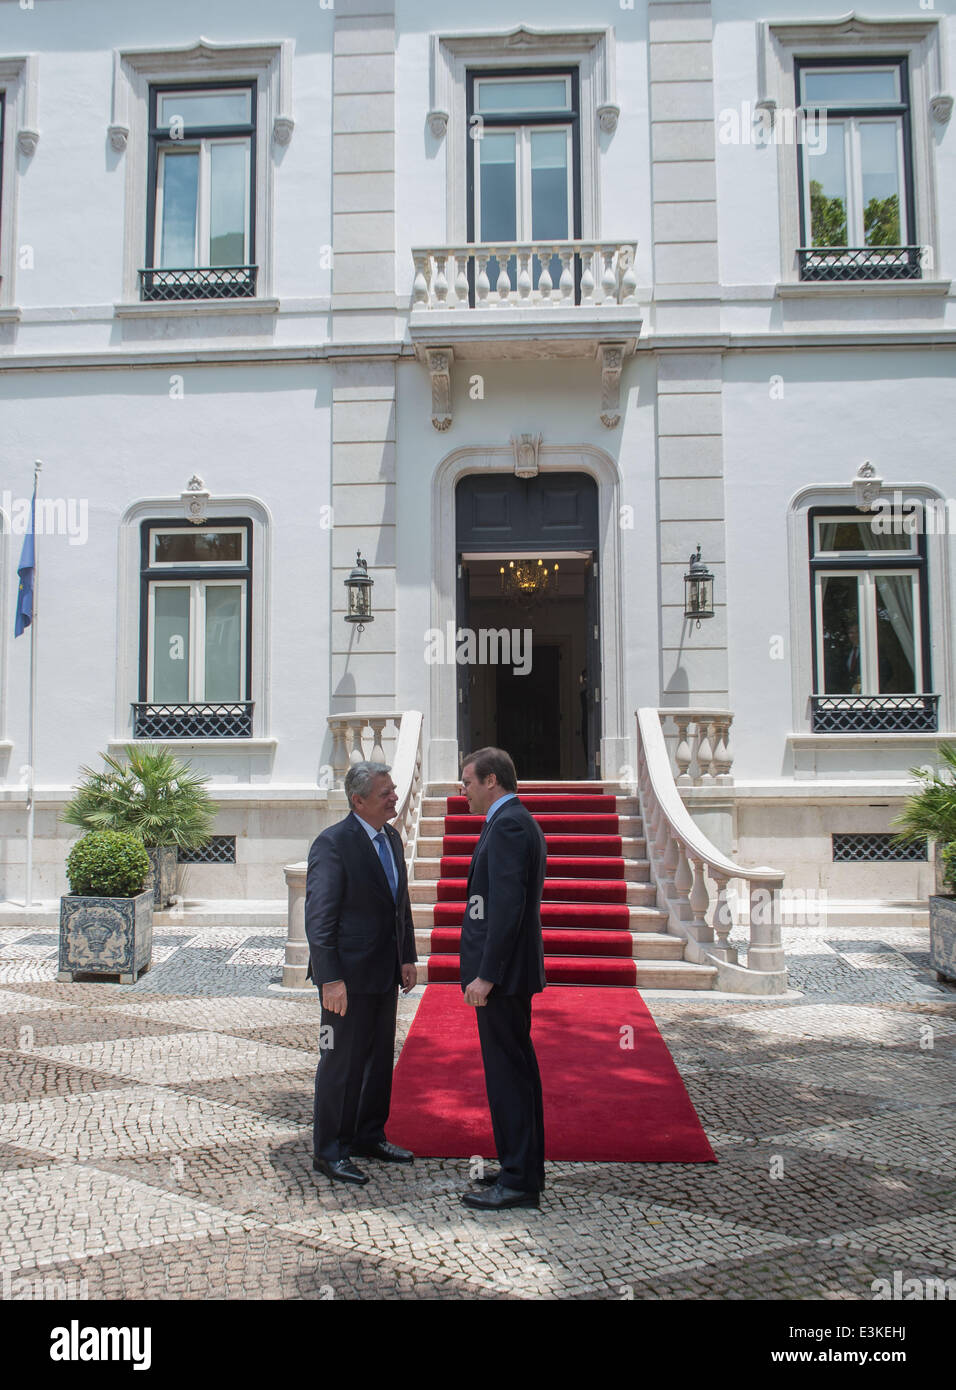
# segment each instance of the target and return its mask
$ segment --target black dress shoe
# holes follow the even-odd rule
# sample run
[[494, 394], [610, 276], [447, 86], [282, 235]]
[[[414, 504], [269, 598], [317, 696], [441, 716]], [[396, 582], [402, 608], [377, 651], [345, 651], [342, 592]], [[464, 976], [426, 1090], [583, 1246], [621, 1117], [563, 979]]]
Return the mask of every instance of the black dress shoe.
[[539, 1192], [526, 1192], [504, 1187], [498, 1182], [490, 1191], [465, 1193], [461, 1197], [462, 1203], [470, 1208], [482, 1211], [497, 1211], [520, 1207], [537, 1208], [541, 1205]]
[[414, 1163], [414, 1154], [410, 1151], [393, 1144], [386, 1140], [373, 1145], [352, 1147], [350, 1151], [351, 1155], [378, 1159], [385, 1162], [402, 1163]]
[[314, 1170], [321, 1172], [333, 1180], [360, 1185], [366, 1185], [369, 1181], [369, 1177], [351, 1162], [349, 1158], [341, 1159], [333, 1162], [322, 1159], [315, 1158], [312, 1165]]
[[[475, 1179], [476, 1182], [485, 1187], [494, 1187], [500, 1180], [501, 1175], [500, 1170], [496, 1169], [481, 1177]], [[544, 1177], [541, 1177], [540, 1190], [543, 1191], [546, 1185]]]

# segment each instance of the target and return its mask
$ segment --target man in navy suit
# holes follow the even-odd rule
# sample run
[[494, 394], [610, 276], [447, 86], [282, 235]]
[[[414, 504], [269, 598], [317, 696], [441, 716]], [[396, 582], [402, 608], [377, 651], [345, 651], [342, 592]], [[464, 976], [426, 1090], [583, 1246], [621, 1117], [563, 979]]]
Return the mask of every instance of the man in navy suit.
[[488, 1190], [463, 1194], [462, 1203], [475, 1209], [496, 1211], [516, 1207], [538, 1207], [545, 1181], [542, 1089], [531, 1033], [531, 997], [545, 988], [545, 979], [540, 908], [547, 859], [546, 841], [538, 824], [518, 799], [515, 767], [509, 755], [501, 749], [489, 748], [467, 755], [462, 770], [462, 785], [472, 814], [483, 814], [486, 820], [470, 866], [460, 948], [461, 982], [466, 1003], [475, 1006], [486, 1084], [500, 1171], [481, 1180]]
[[323, 1048], [315, 1083], [313, 1168], [338, 1181], [366, 1184], [369, 1177], [351, 1161], [353, 1154], [389, 1162], [413, 1162], [412, 1153], [388, 1142], [385, 1133], [391, 1098], [398, 984], [406, 994], [416, 985], [416, 952], [403, 846], [398, 832], [387, 823], [396, 812], [396, 790], [386, 765], [366, 762], [353, 764], [344, 781], [351, 812], [344, 820], [320, 833], [310, 848], [306, 886], [305, 927], [310, 949], [310, 972], [321, 992]]

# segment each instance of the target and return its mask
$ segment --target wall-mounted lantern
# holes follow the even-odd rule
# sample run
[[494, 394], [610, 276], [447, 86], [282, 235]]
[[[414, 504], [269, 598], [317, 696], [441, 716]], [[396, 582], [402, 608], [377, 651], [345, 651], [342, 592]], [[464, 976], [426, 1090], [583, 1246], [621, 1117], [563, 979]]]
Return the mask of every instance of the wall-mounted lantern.
[[714, 617], [713, 600], [713, 575], [701, 560], [701, 549], [698, 543], [695, 555], [691, 555], [689, 560], [690, 570], [684, 577], [685, 591], [685, 619], [696, 620], [696, 626], [700, 627], [700, 619]]
[[371, 590], [375, 581], [368, 576], [367, 561], [361, 557], [361, 552], [357, 551], [356, 563], [345, 583], [348, 594], [348, 609], [345, 621], [358, 624], [359, 634], [363, 631], [365, 623], [374, 620], [371, 608]]

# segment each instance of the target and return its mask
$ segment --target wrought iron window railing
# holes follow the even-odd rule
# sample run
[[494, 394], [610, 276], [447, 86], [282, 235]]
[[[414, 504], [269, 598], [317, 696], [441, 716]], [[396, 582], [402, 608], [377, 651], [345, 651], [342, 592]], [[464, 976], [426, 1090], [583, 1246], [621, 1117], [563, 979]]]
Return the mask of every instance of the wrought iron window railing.
[[177, 301], [187, 299], [214, 299], [254, 297], [256, 293], [257, 265], [239, 266], [186, 268], [148, 268], [139, 270], [142, 301]]
[[836, 832], [831, 835], [833, 862], [926, 862], [928, 857], [926, 841], [905, 845], [897, 844], [895, 834], [887, 832]]
[[254, 702], [247, 702], [196, 704], [162, 704], [139, 702], [133, 702], [134, 738], [206, 738], [251, 737]]
[[921, 248], [916, 246], [900, 247], [802, 247], [797, 249], [801, 281], [826, 281], [910, 280], [921, 278]]
[[198, 849], [185, 850], [181, 849], [178, 854], [178, 863], [183, 864], [236, 864], [236, 835], [213, 835], [207, 845]]
[[835, 733], [914, 732], [936, 732], [938, 727], [938, 694], [920, 694], [872, 695], [811, 695], [813, 732]]

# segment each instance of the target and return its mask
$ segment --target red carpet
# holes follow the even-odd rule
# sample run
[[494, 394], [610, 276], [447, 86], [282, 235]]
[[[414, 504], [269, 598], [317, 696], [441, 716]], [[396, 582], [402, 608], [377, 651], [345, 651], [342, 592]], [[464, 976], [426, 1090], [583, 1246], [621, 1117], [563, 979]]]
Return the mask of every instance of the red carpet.
[[[547, 1160], [614, 1162], [716, 1162], [675, 1065], [638, 992], [574, 987], [546, 990], [533, 1001], [533, 1037], [542, 1075]], [[427, 987], [396, 1067], [388, 1139], [425, 1157], [496, 1156], [487, 1105], [474, 1010], [464, 1003], [460, 989]], [[621, 1048], [622, 1028], [633, 1028], [633, 1049]]]
[[[637, 978], [625, 866], [616, 797], [597, 784], [558, 788], [540, 784], [521, 784], [520, 798], [544, 832], [548, 855], [541, 914], [544, 937], [546, 979], [553, 984], [632, 988]], [[466, 882], [472, 855], [484, 822], [482, 816], [470, 814], [465, 796], [448, 796], [445, 803], [441, 866], [433, 911], [428, 972], [429, 983], [457, 983], [460, 928], [466, 909]]]

